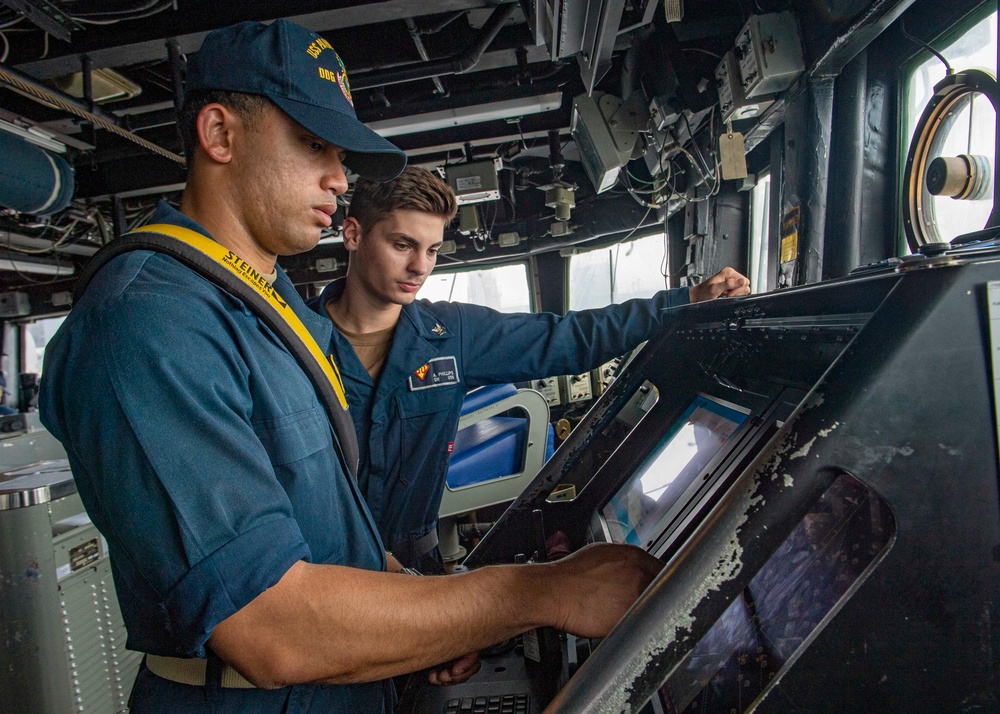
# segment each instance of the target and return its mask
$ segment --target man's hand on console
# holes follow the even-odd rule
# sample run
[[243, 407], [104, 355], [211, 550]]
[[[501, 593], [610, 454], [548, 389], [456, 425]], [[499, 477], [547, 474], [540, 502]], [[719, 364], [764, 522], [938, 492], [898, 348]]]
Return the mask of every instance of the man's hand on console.
[[721, 271], [689, 289], [690, 302], [694, 303], [712, 299], [722, 296], [731, 297], [750, 294], [750, 282], [746, 277], [730, 267], [726, 267]]
[[663, 567], [661, 562], [638, 547], [594, 543], [553, 563], [491, 566], [458, 575], [434, 577], [419, 577], [297, 561], [277, 583], [216, 626], [207, 645], [257, 687], [276, 688], [308, 682], [335, 684], [371, 681], [431, 668], [431, 683], [457, 684], [476, 672], [480, 650], [533, 628], [551, 626], [582, 637], [605, 637]]
[[560, 560], [543, 566], [558, 571], [552, 579], [557, 591], [552, 593], [553, 604], [556, 608], [556, 628], [581, 637], [605, 637], [662, 569], [663, 563], [640, 548], [628, 545], [592, 544]]

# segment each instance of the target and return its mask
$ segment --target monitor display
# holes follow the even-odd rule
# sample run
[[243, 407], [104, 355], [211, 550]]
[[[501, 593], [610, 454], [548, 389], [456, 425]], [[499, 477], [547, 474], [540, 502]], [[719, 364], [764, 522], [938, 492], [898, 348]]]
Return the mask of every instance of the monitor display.
[[612, 187], [617, 180], [621, 164], [617, 162], [608, 163], [602, 155], [591, 133], [590, 127], [581, 119], [574, 124], [572, 132], [581, 156], [585, 171], [592, 182], [598, 194]]
[[754, 704], [799, 651], [806, 647], [839, 601], [864, 575], [869, 566], [888, 545], [896, 528], [889, 505], [863, 483], [846, 473], [838, 476], [722, 615], [671, 674], [658, 693], [665, 711], [671, 714], [686, 712], [742, 712], [754, 709]]
[[601, 510], [612, 541], [645, 547], [652, 536], [656, 535], [656, 527], [718, 452], [723, 445], [749, 415], [748, 410], [700, 394], [666, 433], [657, 446], [632, 476]]

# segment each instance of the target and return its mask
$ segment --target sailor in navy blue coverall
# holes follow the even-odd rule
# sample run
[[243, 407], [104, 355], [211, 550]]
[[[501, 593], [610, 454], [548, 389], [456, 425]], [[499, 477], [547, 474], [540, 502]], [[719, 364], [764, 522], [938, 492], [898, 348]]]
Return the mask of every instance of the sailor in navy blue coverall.
[[[476, 305], [419, 300], [404, 305], [385, 365], [377, 384], [363, 367], [347, 339], [335, 329], [331, 349], [340, 368], [361, 447], [359, 482], [387, 549], [406, 565], [428, 568], [433, 564], [419, 560], [434, 547], [438, 512], [464, 395], [478, 386], [530, 380], [553, 375], [581, 373], [628, 351], [650, 337], [662, 319], [661, 310], [688, 303], [688, 288], [660, 292], [650, 300], [634, 300], [602, 309], [571, 312], [562, 317], [552, 314], [507, 314]], [[345, 278], [329, 284], [314, 305], [323, 312], [328, 301], [338, 299], [345, 286]], [[422, 379], [417, 373], [424, 364], [429, 368]]]
[[[310, 382], [280, 341], [245, 305], [171, 257], [142, 250], [116, 257], [100, 272], [48, 346], [40, 407], [45, 425], [65, 446], [79, 491], [91, 518], [108, 540], [118, 595], [127, 626], [129, 649], [163, 656], [207, 658], [206, 642], [216, 626], [274, 584], [299, 560], [384, 571], [384, 550], [354, 484], [337, 457], [329, 420]], [[217, 694], [216, 705], [234, 712], [383, 712], [381, 682], [345, 686], [300, 686], [277, 690], [227, 689]], [[173, 713], [205, 699], [205, 693], [142, 671], [132, 697], [133, 711]], [[279, 270], [274, 286], [297, 311], [317, 339], [328, 340], [329, 324], [306, 309], [286, 275]], [[200, 225], [163, 203], [152, 221], [184, 226], [208, 235]]]
[[[446, 480], [450, 448], [455, 439], [461, 406], [466, 392], [478, 386], [581, 373], [630, 350], [654, 334], [666, 309], [696, 300], [749, 293], [749, 281], [729, 267], [695, 287], [663, 291], [652, 298], [559, 316], [552, 314], [506, 314], [476, 305], [415, 300], [416, 292], [432, 271], [445, 227], [454, 213], [454, 197], [446, 183], [420, 167], [408, 167], [395, 181], [379, 184], [358, 180], [344, 227], [345, 245], [351, 254], [347, 278], [330, 283], [311, 305], [336, 323], [331, 350], [341, 368], [361, 448], [359, 482], [387, 549], [404, 564], [422, 569], [434, 567], [437, 514]], [[394, 327], [392, 341], [377, 380], [372, 377], [343, 333], [353, 326], [354, 334]]]

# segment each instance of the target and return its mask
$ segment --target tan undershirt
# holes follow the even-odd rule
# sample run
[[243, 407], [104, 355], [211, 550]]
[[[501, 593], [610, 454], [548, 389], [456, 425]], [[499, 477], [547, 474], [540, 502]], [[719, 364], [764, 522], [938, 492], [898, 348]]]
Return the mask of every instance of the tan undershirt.
[[377, 382], [379, 376], [384, 365], [393, 341], [395, 326], [379, 331], [365, 334], [353, 333], [341, 327], [331, 316], [335, 326], [353, 347], [360, 361], [373, 380]]

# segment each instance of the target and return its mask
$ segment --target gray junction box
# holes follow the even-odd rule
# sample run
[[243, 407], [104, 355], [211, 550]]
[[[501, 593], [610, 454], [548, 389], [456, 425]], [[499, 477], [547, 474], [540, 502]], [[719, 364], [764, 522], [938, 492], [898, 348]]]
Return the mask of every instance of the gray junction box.
[[795, 18], [791, 13], [785, 12], [751, 16], [736, 39], [736, 51], [744, 94], [747, 99], [759, 98], [786, 90], [804, 70], [800, 37]]
[[446, 170], [447, 181], [455, 193], [457, 202], [459, 206], [500, 199], [497, 161], [490, 160], [448, 166]]

